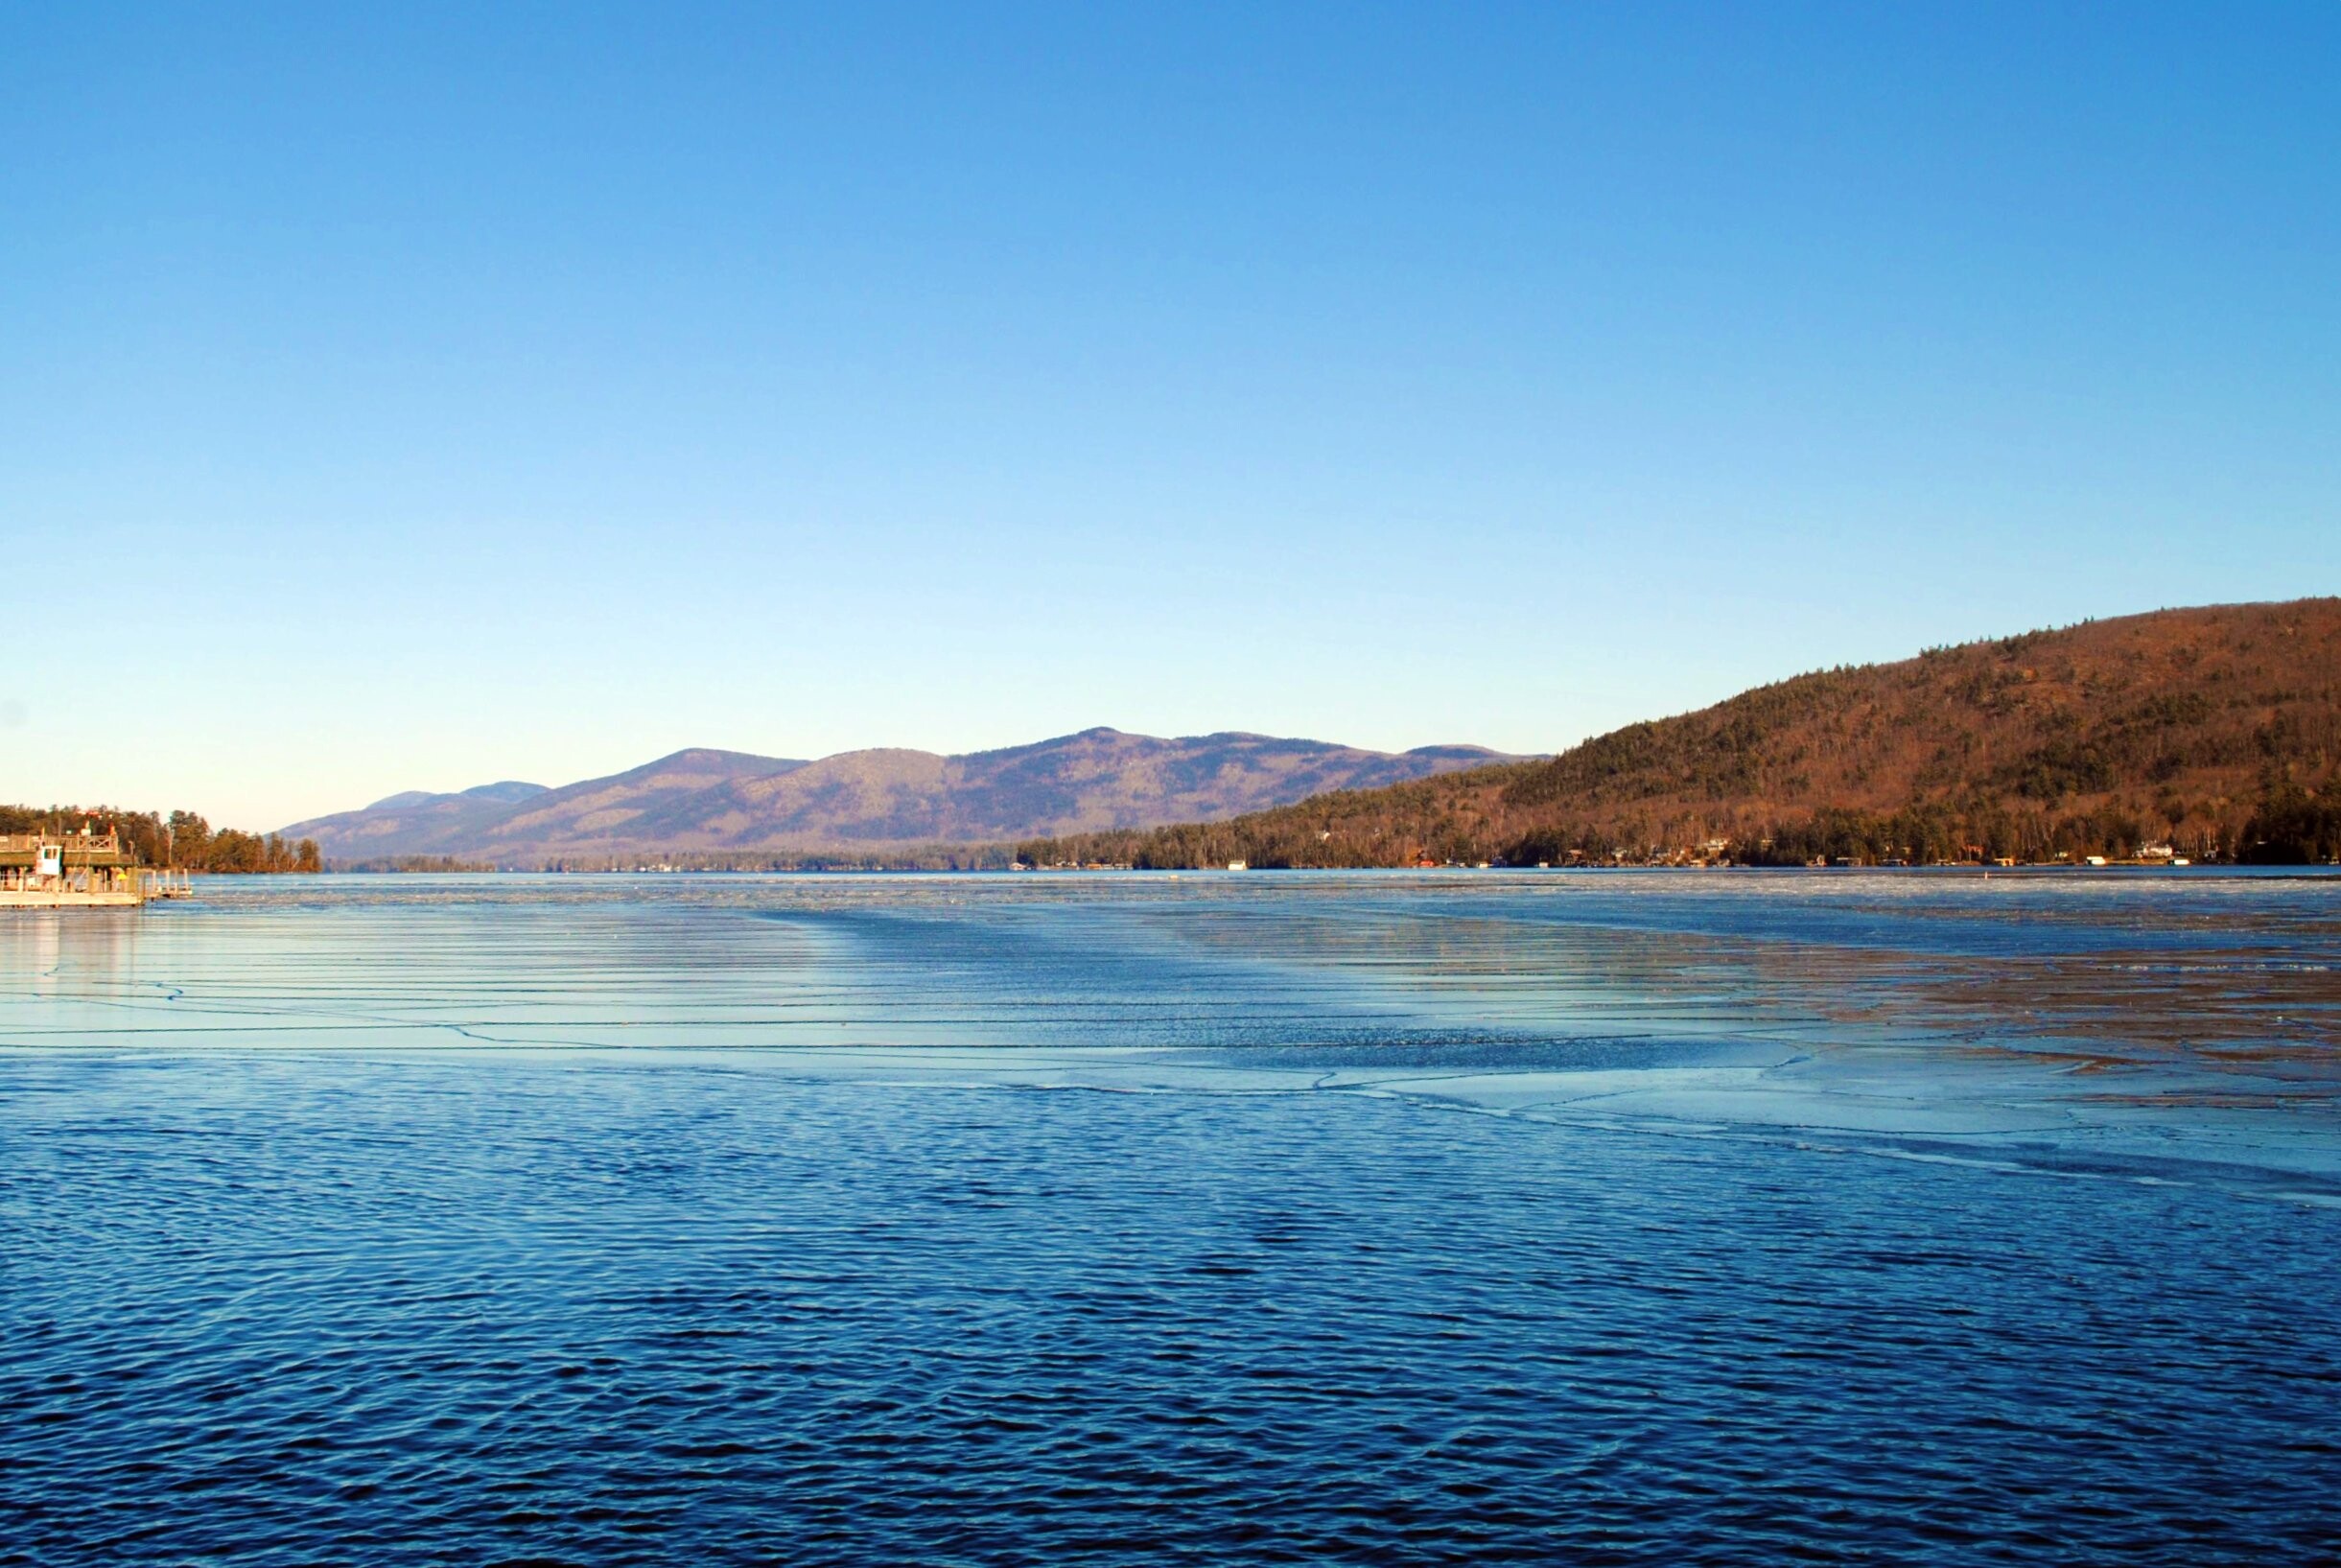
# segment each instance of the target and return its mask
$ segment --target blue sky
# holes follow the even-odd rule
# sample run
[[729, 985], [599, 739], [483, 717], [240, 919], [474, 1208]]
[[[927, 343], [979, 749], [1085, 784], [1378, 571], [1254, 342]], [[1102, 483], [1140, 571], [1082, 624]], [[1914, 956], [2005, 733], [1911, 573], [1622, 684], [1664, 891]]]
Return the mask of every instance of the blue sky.
[[18, 571], [0, 634], [0, 798], [118, 800], [264, 827], [406, 788], [590, 776], [691, 743], [803, 757], [868, 744], [975, 750], [1104, 723], [1162, 734], [1242, 728], [1394, 748], [1451, 739], [1538, 751], [1806, 668], [2095, 615], [2341, 589], [2341, 7], [1620, 6], [758, 7], [14, 8], [0, 18], [0, 549]]

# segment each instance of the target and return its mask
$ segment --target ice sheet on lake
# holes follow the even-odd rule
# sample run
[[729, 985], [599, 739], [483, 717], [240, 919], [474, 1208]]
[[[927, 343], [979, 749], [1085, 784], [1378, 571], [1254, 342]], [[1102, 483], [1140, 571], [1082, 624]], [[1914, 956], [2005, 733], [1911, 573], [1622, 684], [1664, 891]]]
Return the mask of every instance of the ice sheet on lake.
[[395, 878], [209, 880], [202, 901], [138, 912], [19, 912], [0, 922], [0, 1044], [22, 1050], [469, 1052], [519, 1050], [752, 1075], [1172, 1094], [1348, 1094], [1659, 1135], [1811, 1138], [1852, 1150], [1982, 1159], [2037, 1169], [2253, 1182], [2313, 1194], [2341, 1191], [2341, 941], [2335, 878], [1787, 877], [1598, 874], [1453, 877]]

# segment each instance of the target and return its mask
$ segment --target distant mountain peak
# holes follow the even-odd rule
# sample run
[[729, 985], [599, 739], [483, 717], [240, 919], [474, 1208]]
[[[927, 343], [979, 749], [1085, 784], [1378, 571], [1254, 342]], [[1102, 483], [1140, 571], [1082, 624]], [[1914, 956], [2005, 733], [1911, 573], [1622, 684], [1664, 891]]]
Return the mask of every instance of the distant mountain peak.
[[409, 790], [385, 797], [368, 805], [364, 809], [368, 811], [392, 810], [415, 806], [447, 797], [428, 791]]
[[549, 786], [522, 781], [508, 780], [471, 787], [460, 792], [466, 798], [503, 802], [516, 802], [549, 792]]
[[736, 767], [747, 768], [766, 764], [777, 766], [802, 765], [801, 761], [708, 747], [687, 747], [666, 755], [629, 771], [641, 772], [650, 768], [686, 765]]
[[457, 792], [404, 791], [374, 802], [363, 809], [369, 811], [405, 810], [439, 802], [468, 801], [497, 803], [514, 803], [547, 791], [547, 786], [521, 781], [508, 780], [474, 786]]
[[1042, 832], [1080, 831], [1228, 816], [1321, 793], [1399, 783], [1496, 757], [1478, 748], [1428, 748], [1403, 755], [1239, 732], [1168, 738], [1097, 727], [1020, 746], [950, 757], [906, 748], [866, 748], [808, 761], [703, 747], [681, 749], [623, 772], [552, 788], [509, 780], [449, 796], [413, 792], [284, 830], [289, 836], [316, 838], [328, 856], [341, 861], [439, 854], [525, 866], [565, 857], [644, 853], [727, 854], [786, 848], [1005, 842]]

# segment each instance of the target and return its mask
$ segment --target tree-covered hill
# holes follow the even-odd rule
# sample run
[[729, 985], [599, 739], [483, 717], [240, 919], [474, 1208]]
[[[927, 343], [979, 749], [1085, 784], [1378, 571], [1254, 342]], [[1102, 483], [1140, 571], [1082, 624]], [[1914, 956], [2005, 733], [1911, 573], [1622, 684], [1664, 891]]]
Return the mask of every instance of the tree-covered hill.
[[1514, 863], [1717, 858], [1789, 864], [1818, 857], [1931, 860], [2124, 856], [2157, 844], [2200, 859], [2329, 860], [2341, 849], [2341, 598], [2162, 611], [1943, 648], [1897, 663], [1823, 670], [1756, 689], [1702, 711], [1615, 730], [1548, 760], [1477, 769], [1382, 789], [1338, 793], [1218, 823], [1028, 842], [1018, 853], [1029, 863], [1102, 862], [1144, 865], [1368, 866], [1486, 860]]

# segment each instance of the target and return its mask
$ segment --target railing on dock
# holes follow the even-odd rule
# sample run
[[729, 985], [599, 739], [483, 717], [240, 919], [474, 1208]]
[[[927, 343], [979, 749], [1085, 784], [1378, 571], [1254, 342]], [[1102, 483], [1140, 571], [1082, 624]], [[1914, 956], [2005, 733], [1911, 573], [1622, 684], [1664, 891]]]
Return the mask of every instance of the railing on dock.
[[59, 872], [42, 872], [36, 867], [0, 866], [0, 908], [114, 907], [142, 905], [153, 900], [186, 898], [192, 894], [192, 875], [186, 871], [140, 867], [71, 865]]
[[61, 849], [63, 860], [71, 864], [85, 864], [102, 858], [119, 860], [124, 853], [118, 832], [109, 831], [103, 834], [58, 833], [0, 834], [0, 856], [35, 855], [46, 846]]

